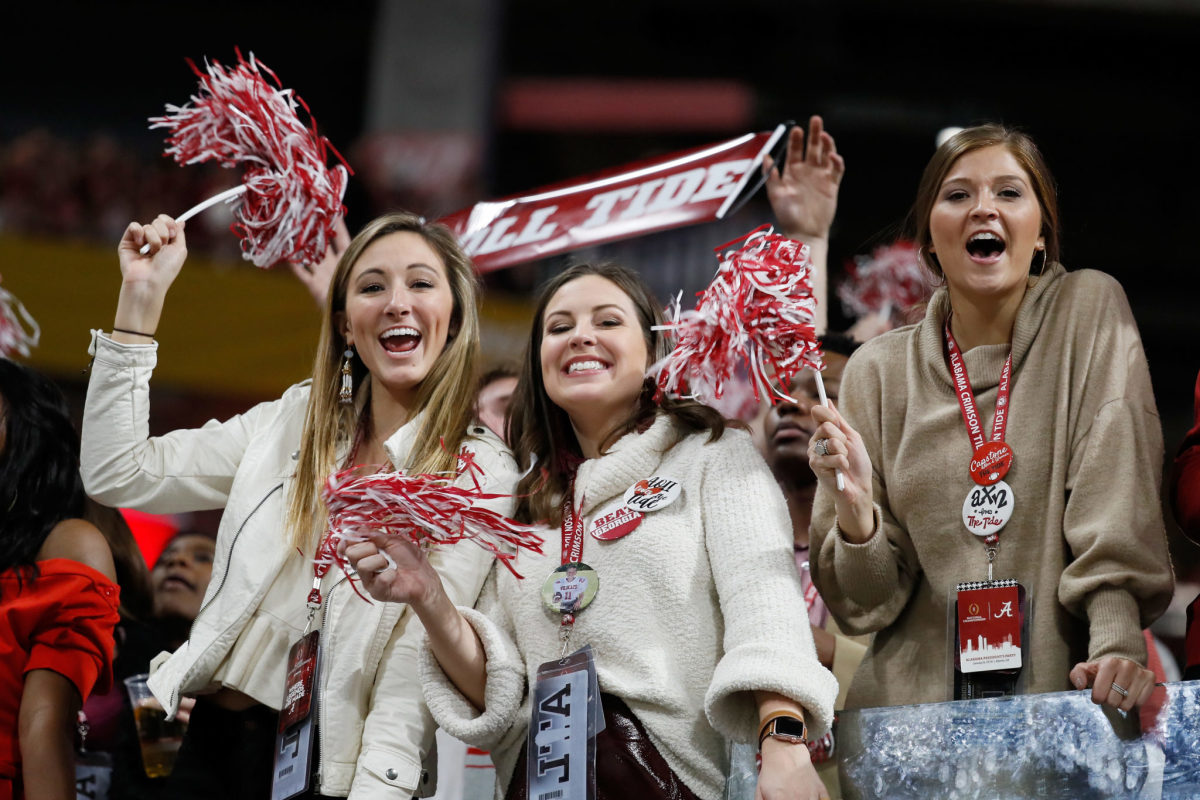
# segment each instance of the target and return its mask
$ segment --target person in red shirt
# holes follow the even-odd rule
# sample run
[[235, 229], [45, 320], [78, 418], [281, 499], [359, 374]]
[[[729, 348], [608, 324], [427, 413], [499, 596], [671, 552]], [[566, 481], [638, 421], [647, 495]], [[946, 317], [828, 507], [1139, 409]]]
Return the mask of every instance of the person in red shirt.
[[49, 380], [11, 361], [0, 359], [0, 800], [71, 800], [75, 797], [73, 733], [80, 704], [93, 689], [104, 689], [111, 681], [113, 629], [118, 619], [119, 594], [111, 552], [101, 532], [83, 519], [84, 495], [78, 469], [78, 437], [69, 421], [63, 396]]

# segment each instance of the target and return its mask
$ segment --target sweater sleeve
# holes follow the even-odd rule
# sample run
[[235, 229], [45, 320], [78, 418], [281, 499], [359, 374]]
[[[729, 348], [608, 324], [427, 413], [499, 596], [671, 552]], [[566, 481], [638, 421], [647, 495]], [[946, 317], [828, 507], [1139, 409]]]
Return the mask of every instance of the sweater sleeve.
[[498, 570], [503, 568], [496, 564], [480, 596], [478, 610], [465, 607], [458, 608], [479, 637], [484, 649], [486, 661], [485, 707], [482, 713], [453, 685], [427, 645], [420, 650], [419, 673], [426, 702], [436, 722], [454, 737], [485, 750], [494, 751], [507, 733], [517, 725], [526, 692], [524, 662], [513, 640], [511, 622], [501, 607], [497, 591]]
[[118, 343], [95, 330], [89, 352], [94, 356], [83, 417], [81, 444], [81, 473], [87, 493], [105, 505], [135, 508], [153, 513], [175, 513], [224, 507], [236, 473], [251, 436], [281, 401], [267, 402], [224, 422], [211, 421], [196, 429], [177, 430], [160, 437], [149, 437], [149, 381], [156, 363], [157, 344], [129, 345]]
[[701, 491], [704, 537], [724, 625], [723, 652], [712, 677], [705, 699], [706, 714], [714, 729], [731, 739], [753, 742], [758, 730], [759, 717], [752, 691], [770, 691], [784, 695], [804, 707], [811, 731], [818, 736], [830, 726], [838, 686], [831, 673], [818, 662], [796, 569], [787, 506], [775, 480], [745, 433], [729, 430], [718, 443], [706, 445], [706, 468]]
[[1133, 317], [1118, 286], [1113, 282], [1109, 308], [1091, 351], [1077, 436], [1073, 440], [1066, 485], [1068, 496], [1062, 524], [1073, 559], [1060, 578], [1058, 600], [1071, 612], [1089, 620], [1089, 660], [1118, 655], [1145, 664], [1146, 653], [1142, 629], [1160, 615], [1170, 601], [1174, 585], [1159, 502], [1163, 451], [1161, 428], [1152, 393], [1149, 373]]
[[1170, 485], [1170, 498], [1176, 521], [1186, 536], [1195, 542], [1200, 543], [1200, 374], [1198, 374], [1194, 396], [1194, 413], [1193, 426], [1184, 439], [1174, 460]]
[[887, 352], [868, 342], [847, 362], [840, 387], [840, 413], [861, 436], [872, 465], [875, 534], [863, 544], [847, 542], [838, 526], [833, 494], [822, 486], [817, 491], [810, 530], [812, 552], [816, 554], [811, 566], [813, 580], [842, 630], [855, 635], [867, 634], [883, 629], [894, 622], [907, 604], [918, 582], [920, 569], [917, 553], [908, 533], [898, 522], [889, 509], [887, 488], [881, 470], [884, 460], [881, 430], [883, 392], [876, 364], [881, 358], [888, 358]]

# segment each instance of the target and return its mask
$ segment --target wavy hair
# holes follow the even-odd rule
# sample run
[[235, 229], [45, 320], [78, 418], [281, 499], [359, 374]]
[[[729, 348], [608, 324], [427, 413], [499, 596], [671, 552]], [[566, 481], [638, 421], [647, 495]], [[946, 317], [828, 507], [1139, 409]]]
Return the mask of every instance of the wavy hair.
[[[563, 286], [584, 276], [597, 276], [612, 282], [630, 298], [635, 309], [652, 364], [666, 357], [670, 349], [662, 332], [652, 329], [664, 322], [661, 308], [644, 280], [634, 271], [614, 263], [586, 264], [573, 265], [548, 281], [540, 289], [534, 313], [530, 336], [510, 408], [507, 436], [518, 464], [525, 473], [518, 484], [515, 518], [524, 522], [545, 521], [555, 525], [561, 524], [561, 503], [574, 470], [573, 465], [582, 455], [568, 414], [553, 402], [545, 391], [540, 355], [544, 328], [543, 319], [550, 301]], [[599, 448], [602, 453], [623, 435], [659, 415], [668, 415], [684, 427], [694, 431], [709, 431], [709, 441], [715, 441], [723, 435], [727, 423], [718, 411], [696, 402], [667, 397], [655, 402], [656, 387], [654, 379], [647, 376], [636, 404], [627, 418], [617, 424], [604, 438]]]
[[53, 528], [62, 520], [83, 517], [85, 496], [79, 469], [79, 436], [70, 420], [64, 396], [55, 384], [35, 371], [0, 357], [0, 571], [16, 567], [35, 567], [36, 556]]
[[[341, 256], [330, 284], [314, 367], [295, 480], [289, 498], [288, 523], [292, 544], [309, 553], [325, 527], [325, 514], [319, 499], [320, 484], [337, 469], [339, 448], [352, 442], [361, 427], [369, 431], [369, 403], [340, 404], [341, 365], [346, 342], [338, 323], [345, 311], [347, 288], [353, 268], [367, 248], [377, 240], [395, 233], [407, 232], [419, 235], [442, 259], [454, 300], [448, 342], [419, 387], [416, 413], [427, 411], [406, 463], [395, 467], [415, 473], [452, 472], [473, 416], [474, 383], [479, 353], [478, 285], [473, 264], [447, 228], [407, 212], [395, 212], [374, 219], [353, 240]], [[355, 351], [351, 357], [354, 392], [369, 391], [368, 370]]]
[[964, 129], [947, 139], [935, 152], [926, 166], [919, 183], [916, 198], [909, 216], [909, 228], [920, 249], [922, 264], [939, 280], [945, 279], [940, 264], [929, 251], [931, 243], [930, 216], [943, 182], [957, 160], [970, 152], [993, 146], [1002, 146], [1012, 155], [1028, 175], [1041, 212], [1041, 234], [1045, 241], [1045, 263], [1058, 261], [1060, 257], [1059, 214], [1056, 185], [1041, 151], [1025, 132], [996, 123], [989, 123]]

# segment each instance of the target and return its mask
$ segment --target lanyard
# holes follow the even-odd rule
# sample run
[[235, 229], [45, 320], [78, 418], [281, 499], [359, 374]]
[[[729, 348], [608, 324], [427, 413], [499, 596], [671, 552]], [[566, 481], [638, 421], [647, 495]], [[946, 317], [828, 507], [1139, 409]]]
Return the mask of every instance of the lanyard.
[[944, 331], [951, 371], [961, 412], [974, 449], [968, 470], [971, 479], [978, 485], [969, 492], [963, 508], [964, 523], [971, 533], [982, 536], [987, 549], [988, 581], [992, 580], [998, 545], [998, 534], [1011, 516], [1015, 502], [1011, 487], [1003, 481], [1013, 463], [1013, 450], [1004, 440], [1008, 417], [1012, 356], [1011, 348], [998, 381], [996, 405], [990, 441], [985, 442], [973, 392], [961, 354], [950, 328], [950, 320], [947, 316]]
[[582, 520], [573, 502], [575, 482], [573, 477], [569, 483], [564, 501], [561, 533], [562, 541], [561, 564], [581, 563], [584, 541]]
[[[962, 415], [972, 442], [973, 449], [977, 451], [984, 446], [984, 437], [976, 406], [974, 395], [961, 354], [950, 328], [950, 319], [948, 315], [945, 325], [945, 334], [952, 376]], [[1012, 359], [1011, 349], [1003, 367], [997, 389], [997, 397], [991, 437], [991, 442], [1003, 442], [1007, 423], [1007, 415]]]
[[322, 581], [335, 560], [337, 544], [340, 538], [327, 533], [318, 548], [313, 563], [313, 571], [314, 577], [312, 587], [308, 594], [306, 604], [309, 611], [305, 631], [307, 635], [317, 612], [323, 603], [323, 596], [321, 592]]

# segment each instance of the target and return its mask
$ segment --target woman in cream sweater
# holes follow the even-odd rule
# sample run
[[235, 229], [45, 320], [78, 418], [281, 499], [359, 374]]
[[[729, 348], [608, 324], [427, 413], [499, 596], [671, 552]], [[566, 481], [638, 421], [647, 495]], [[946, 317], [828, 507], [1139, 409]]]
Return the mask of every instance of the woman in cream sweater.
[[[816, 737], [829, 726], [837, 684], [816, 658], [793, 561], [787, 508], [774, 480], [744, 430], [727, 430], [717, 412], [695, 403], [654, 399], [654, 383], [644, 373], [663, 353], [659, 308], [638, 276], [619, 267], [581, 265], [554, 278], [540, 294], [525, 363], [513, 403], [510, 433], [520, 465], [532, 468], [518, 487], [518, 518], [549, 521], [554, 526], [543, 555], [520, 553], [513, 565], [523, 580], [497, 568], [485, 588], [478, 610], [455, 607], [414, 548], [386, 544], [398, 567], [392, 569], [371, 542], [347, 549], [376, 598], [409, 602], [427, 628], [429, 647], [421, 662], [427, 700], [438, 723], [463, 740], [494, 750], [501, 796], [526, 796], [526, 741], [539, 669], [588, 644], [591, 650], [607, 725], [595, 761], [597, 797], [722, 797], [727, 765], [725, 737], [762, 744], [761, 796], [769, 799], [826, 797], [799, 736], [804, 722]], [[576, 563], [589, 582], [579, 609], [564, 610], [553, 598], [552, 579]]]

